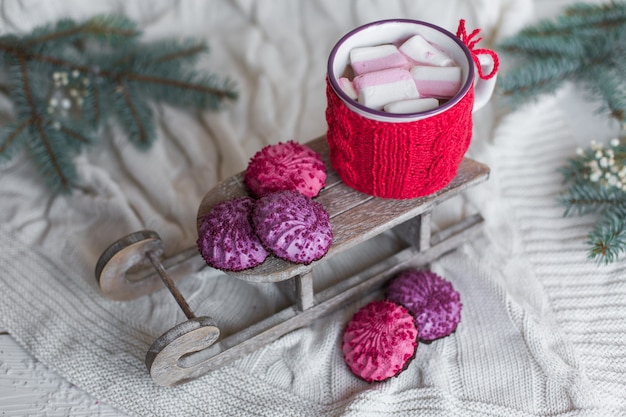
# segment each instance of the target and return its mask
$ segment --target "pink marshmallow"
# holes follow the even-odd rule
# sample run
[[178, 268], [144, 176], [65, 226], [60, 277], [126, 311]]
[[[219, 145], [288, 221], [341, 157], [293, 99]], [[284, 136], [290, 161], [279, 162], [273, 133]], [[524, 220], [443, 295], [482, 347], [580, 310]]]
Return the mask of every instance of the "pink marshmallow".
[[461, 87], [462, 75], [460, 67], [442, 67], [420, 66], [416, 66], [411, 69], [411, 74], [421, 97], [450, 98], [457, 94]]
[[382, 110], [385, 105], [391, 102], [402, 100], [411, 99], [420, 97], [415, 83], [409, 71], [405, 69], [393, 68], [363, 74], [358, 76], [353, 80], [353, 84], [358, 94], [358, 101], [365, 106], [377, 110]]
[[379, 46], [361, 47], [355, 48], [350, 51], [350, 61], [355, 75], [358, 75], [390, 68], [402, 68], [409, 69], [410, 63], [406, 57], [401, 53], [395, 45], [389, 44], [377, 45]]
[[455, 65], [455, 61], [435, 45], [429, 42], [422, 35], [414, 35], [403, 43], [399, 48], [400, 51], [417, 64], [437, 66], [450, 66]]
[[343, 92], [345, 92], [349, 97], [350, 98], [357, 101], [358, 95], [353, 85], [352, 81], [345, 77], [342, 77], [338, 79], [338, 81], [339, 85]]
[[384, 106], [384, 111], [391, 113], [401, 114], [414, 113], [421, 112], [433, 109], [439, 106], [439, 101], [434, 98], [416, 98], [418, 99], [405, 100], [393, 102], [388, 104]]

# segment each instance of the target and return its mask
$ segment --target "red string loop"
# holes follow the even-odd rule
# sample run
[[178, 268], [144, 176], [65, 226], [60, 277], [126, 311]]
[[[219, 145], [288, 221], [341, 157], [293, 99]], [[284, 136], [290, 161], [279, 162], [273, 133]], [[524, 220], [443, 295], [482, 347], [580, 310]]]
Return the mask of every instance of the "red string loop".
[[[483, 48], [475, 48], [476, 44], [482, 40], [482, 37], [475, 38], [479, 35], [480, 29], [474, 29], [468, 36], [465, 26], [465, 20], [461, 18], [457, 31], [456, 36], [467, 46], [471, 53], [472, 57], [481, 79], [487, 80], [495, 76], [499, 67], [499, 59], [496, 53], [491, 50]], [[493, 61], [493, 69], [487, 74], [484, 73], [479, 58], [480, 54], [485, 54], [490, 55]]]

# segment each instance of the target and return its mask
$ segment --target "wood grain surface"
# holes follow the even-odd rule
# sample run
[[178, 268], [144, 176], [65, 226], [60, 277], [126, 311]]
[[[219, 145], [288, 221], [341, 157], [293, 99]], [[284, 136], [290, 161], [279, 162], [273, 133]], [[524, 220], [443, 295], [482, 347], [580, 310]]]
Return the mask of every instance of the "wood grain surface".
[[[441, 190], [431, 195], [419, 198], [402, 200], [376, 198], [354, 190], [344, 184], [336, 172], [332, 169], [329, 158], [329, 151], [325, 135], [306, 144], [319, 153], [327, 168], [327, 183], [315, 200], [321, 203], [329, 213], [333, 235], [333, 243], [325, 257], [332, 257], [420, 214], [431, 211], [435, 206], [473, 186], [486, 180], [489, 175], [489, 168], [485, 165], [468, 158], [464, 159], [454, 180]], [[263, 264], [247, 270], [229, 274], [245, 281], [258, 282], [279, 282], [306, 273], [314, 266], [315, 262], [310, 265], [296, 264], [271, 256]], [[242, 172], [220, 183], [206, 194], [199, 207], [197, 218], [197, 227], [201, 224], [203, 217], [219, 202], [238, 197], [248, 195], [243, 179], [245, 174]]]
[[[425, 265], [457, 247], [480, 232], [483, 220], [480, 215], [471, 216], [431, 236], [431, 212], [438, 204], [489, 178], [489, 168], [471, 159], [464, 160], [455, 179], [439, 192], [422, 198], [402, 200], [381, 199], [366, 195], [347, 187], [330, 167], [328, 148], [325, 138], [321, 137], [307, 144], [320, 154], [328, 169], [327, 185], [316, 198], [329, 213], [333, 232], [333, 243], [323, 260], [333, 257], [390, 229], [394, 229], [407, 244], [406, 248], [350, 277], [337, 282], [316, 294], [314, 290], [315, 262], [308, 265], [300, 265], [271, 257], [258, 267], [228, 275], [244, 280], [254, 282], [276, 283], [285, 292], [290, 295], [293, 305], [238, 332], [218, 338], [219, 330], [211, 324], [206, 330], [198, 326], [188, 329], [192, 321], [182, 323], [157, 340], [146, 356], [146, 364], [155, 382], [160, 385], [170, 386], [186, 382], [225, 365], [268, 344], [289, 332], [308, 325], [318, 318], [367, 295], [381, 286], [402, 269]], [[197, 222], [198, 229], [204, 216], [219, 202], [247, 195], [242, 172], [221, 183], [207, 193], [198, 209]], [[207, 331], [211, 335], [210, 342], [205, 343]]]

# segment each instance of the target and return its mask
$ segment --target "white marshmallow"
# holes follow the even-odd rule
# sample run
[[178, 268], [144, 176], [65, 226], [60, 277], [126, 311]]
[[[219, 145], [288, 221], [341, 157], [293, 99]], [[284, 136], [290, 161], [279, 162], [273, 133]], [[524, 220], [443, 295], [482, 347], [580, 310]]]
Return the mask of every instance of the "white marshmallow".
[[338, 79], [338, 81], [339, 85], [343, 92], [347, 94], [351, 99], [356, 100], [357, 100], [358, 96], [358, 95], [353, 85], [352, 81], [345, 77], [342, 77]]
[[414, 81], [408, 70], [395, 68], [372, 72], [357, 76], [352, 82], [358, 94], [358, 101], [365, 106], [377, 110], [382, 110], [384, 105], [396, 101], [416, 98], [420, 97]]
[[416, 66], [411, 69], [411, 73], [421, 97], [450, 98], [457, 94], [461, 87], [462, 77], [461, 67], [450, 67]]
[[394, 45], [390, 44], [381, 44], [383, 45], [374, 46], [353, 48], [350, 52], [350, 61], [355, 75], [360, 75], [365, 73], [377, 71], [390, 68], [402, 68], [409, 69], [410, 63], [404, 54], [399, 52], [398, 48]]
[[450, 66], [455, 65], [454, 60], [436, 46], [428, 41], [422, 36], [418, 34], [413, 36], [404, 42], [399, 48], [400, 51], [417, 64], [421, 64], [437, 66]]
[[434, 98], [419, 98], [417, 99], [405, 100], [393, 102], [388, 104], [384, 106], [384, 111], [391, 113], [401, 114], [414, 113], [421, 112], [433, 109], [439, 106], [439, 101]]

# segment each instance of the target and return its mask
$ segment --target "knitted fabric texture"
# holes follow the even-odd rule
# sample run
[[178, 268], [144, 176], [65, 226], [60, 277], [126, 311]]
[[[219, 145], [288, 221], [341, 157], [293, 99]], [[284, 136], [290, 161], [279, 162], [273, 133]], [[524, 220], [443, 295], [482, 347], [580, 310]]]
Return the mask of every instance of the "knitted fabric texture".
[[327, 101], [326, 118], [328, 125], [327, 139], [329, 144], [331, 164], [346, 184], [358, 191], [377, 197], [399, 199], [415, 198], [431, 194], [445, 187], [455, 177], [464, 155], [471, 141], [472, 131], [472, 111], [474, 95], [473, 84], [467, 93], [457, 104], [446, 111], [421, 120], [403, 123], [382, 122], [368, 119], [350, 110], [335, 93], [327, 79]]

